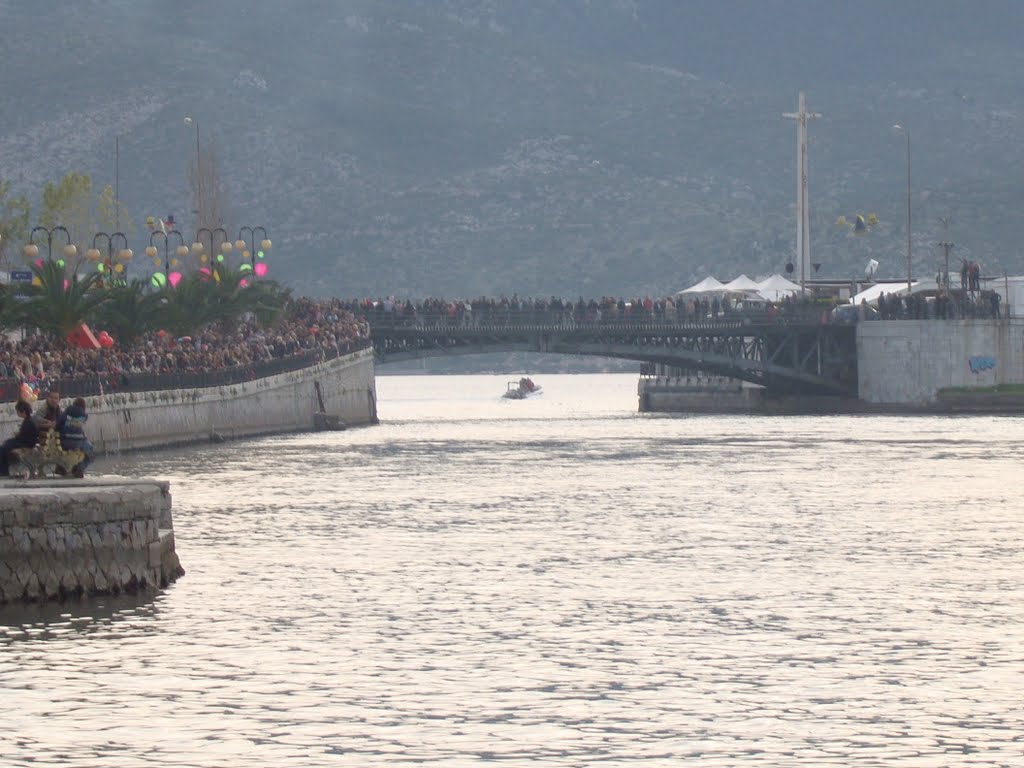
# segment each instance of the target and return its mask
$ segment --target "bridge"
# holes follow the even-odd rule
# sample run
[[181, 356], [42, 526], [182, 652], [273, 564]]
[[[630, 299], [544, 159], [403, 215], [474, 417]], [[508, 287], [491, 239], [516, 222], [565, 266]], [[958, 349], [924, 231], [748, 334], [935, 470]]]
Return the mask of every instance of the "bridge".
[[483, 316], [442, 313], [403, 314], [400, 310], [384, 311], [379, 309], [363, 313], [370, 325], [371, 339], [379, 364], [428, 357], [511, 352], [530, 352], [626, 359], [725, 376], [764, 386], [770, 395], [816, 395], [857, 397], [856, 326], [826, 322], [819, 311], [794, 312], [788, 316], [762, 313], [732, 314], [697, 320], [647, 316], [610, 319], [580, 318], [569, 313], [546, 310], [504, 310]]

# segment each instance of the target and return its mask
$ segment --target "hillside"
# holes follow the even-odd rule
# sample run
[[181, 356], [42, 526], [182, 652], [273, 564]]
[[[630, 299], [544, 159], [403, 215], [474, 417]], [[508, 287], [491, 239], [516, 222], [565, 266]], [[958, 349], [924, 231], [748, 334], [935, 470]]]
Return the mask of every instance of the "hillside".
[[[798, 89], [824, 117], [812, 123], [810, 150], [813, 248], [823, 276], [854, 276], [872, 256], [882, 277], [905, 274], [906, 151], [893, 123], [911, 127], [915, 272], [934, 276], [941, 238], [957, 241], [956, 255], [980, 259], [987, 273], [1024, 272], [1015, 237], [1020, 230], [1024, 156], [1017, 138], [1023, 108], [1019, 4], [915, 1], [830, 4], [807, 1], [555, 0], [315, 0], [254, 7], [240, 0], [166, 3], [125, 0], [40, 1], [30, 4], [0, 2], [4, 39], [0, 176], [29, 196], [70, 169], [90, 173], [98, 183], [114, 183], [114, 138], [119, 137], [120, 195], [137, 222], [172, 211], [184, 229], [193, 227], [187, 168], [195, 150], [195, 134], [182, 118], [193, 115], [220, 158], [229, 230], [262, 224], [273, 238], [272, 269], [302, 293], [324, 295], [665, 294], [705, 276], [760, 275], [782, 270], [795, 248], [795, 128], [781, 113], [795, 109]], [[859, 238], [835, 226], [837, 216], [872, 211], [881, 223]], [[938, 218], [952, 215], [946, 232]]]

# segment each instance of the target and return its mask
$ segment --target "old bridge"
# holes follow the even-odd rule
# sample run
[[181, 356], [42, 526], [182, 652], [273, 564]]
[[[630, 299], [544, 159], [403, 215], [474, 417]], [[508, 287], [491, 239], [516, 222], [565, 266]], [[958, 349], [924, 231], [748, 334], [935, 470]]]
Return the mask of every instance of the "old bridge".
[[627, 359], [726, 376], [762, 385], [772, 395], [806, 394], [857, 397], [857, 362], [855, 326], [825, 322], [820, 311], [788, 315], [737, 314], [694, 320], [657, 318], [581, 319], [561, 314], [514, 309], [481, 317], [419, 314], [413, 316], [377, 310], [364, 313], [371, 326], [372, 341], [379, 363], [426, 357], [521, 351]]

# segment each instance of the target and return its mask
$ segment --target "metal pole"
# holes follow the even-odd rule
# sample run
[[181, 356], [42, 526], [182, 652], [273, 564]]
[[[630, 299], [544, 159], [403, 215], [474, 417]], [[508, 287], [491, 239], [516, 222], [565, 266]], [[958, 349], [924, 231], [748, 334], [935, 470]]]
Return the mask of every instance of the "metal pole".
[[907, 177], [907, 292], [909, 297], [911, 292], [912, 276], [911, 226], [911, 167], [910, 134], [909, 129], [904, 128], [906, 143]]
[[115, 229], [120, 231], [119, 220], [119, 137], [115, 137], [115, 186], [114, 191], [115, 203]]
[[948, 241], [944, 241], [937, 244], [944, 248], [945, 256], [945, 295], [950, 297], [949, 278], [949, 273], [950, 251], [954, 246], [954, 243]]
[[196, 155], [197, 191], [199, 210], [197, 220], [202, 224], [203, 206], [202, 187], [201, 164], [200, 142], [199, 125], [198, 121], [195, 121], [196, 145]]

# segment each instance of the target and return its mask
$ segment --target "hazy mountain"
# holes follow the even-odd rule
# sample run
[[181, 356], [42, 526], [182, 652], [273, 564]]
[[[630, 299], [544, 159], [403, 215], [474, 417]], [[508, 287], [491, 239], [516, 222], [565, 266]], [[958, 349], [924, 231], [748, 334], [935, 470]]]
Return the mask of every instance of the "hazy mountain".
[[[216, 143], [231, 215], [226, 227], [263, 225], [274, 241], [271, 267], [303, 293], [344, 295], [665, 294], [710, 273], [722, 278], [778, 272], [794, 257], [795, 127], [781, 113], [794, 110], [800, 89], [823, 118], [811, 122], [810, 177], [814, 258], [828, 277], [860, 274], [869, 256], [881, 261], [880, 276], [905, 275], [906, 146], [893, 123], [911, 127], [914, 272], [934, 276], [941, 238], [957, 241], [955, 254], [980, 259], [988, 273], [1024, 271], [1016, 241], [1024, 198], [1024, 152], [1018, 139], [1024, 106], [1022, 82], [1024, 7], [1017, 1], [898, 0], [845, 3], [816, 0], [295, 0], [279, 3], [232, 0], [37, 0], [0, 2], [3, 47], [0, 176], [30, 196], [71, 169], [89, 172], [97, 183], [114, 183], [114, 136], [119, 136], [120, 195], [136, 219], [173, 212], [184, 229], [194, 227], [186, 168], [195, 150], [195, 133], [182, 117], [198, 119], [202, 141]], [[835, 226], [837, 215], [875, 212], [881, 223], [863, 238]], [[938, 218], [952, 214], [953, 224], [945, 233]]]

